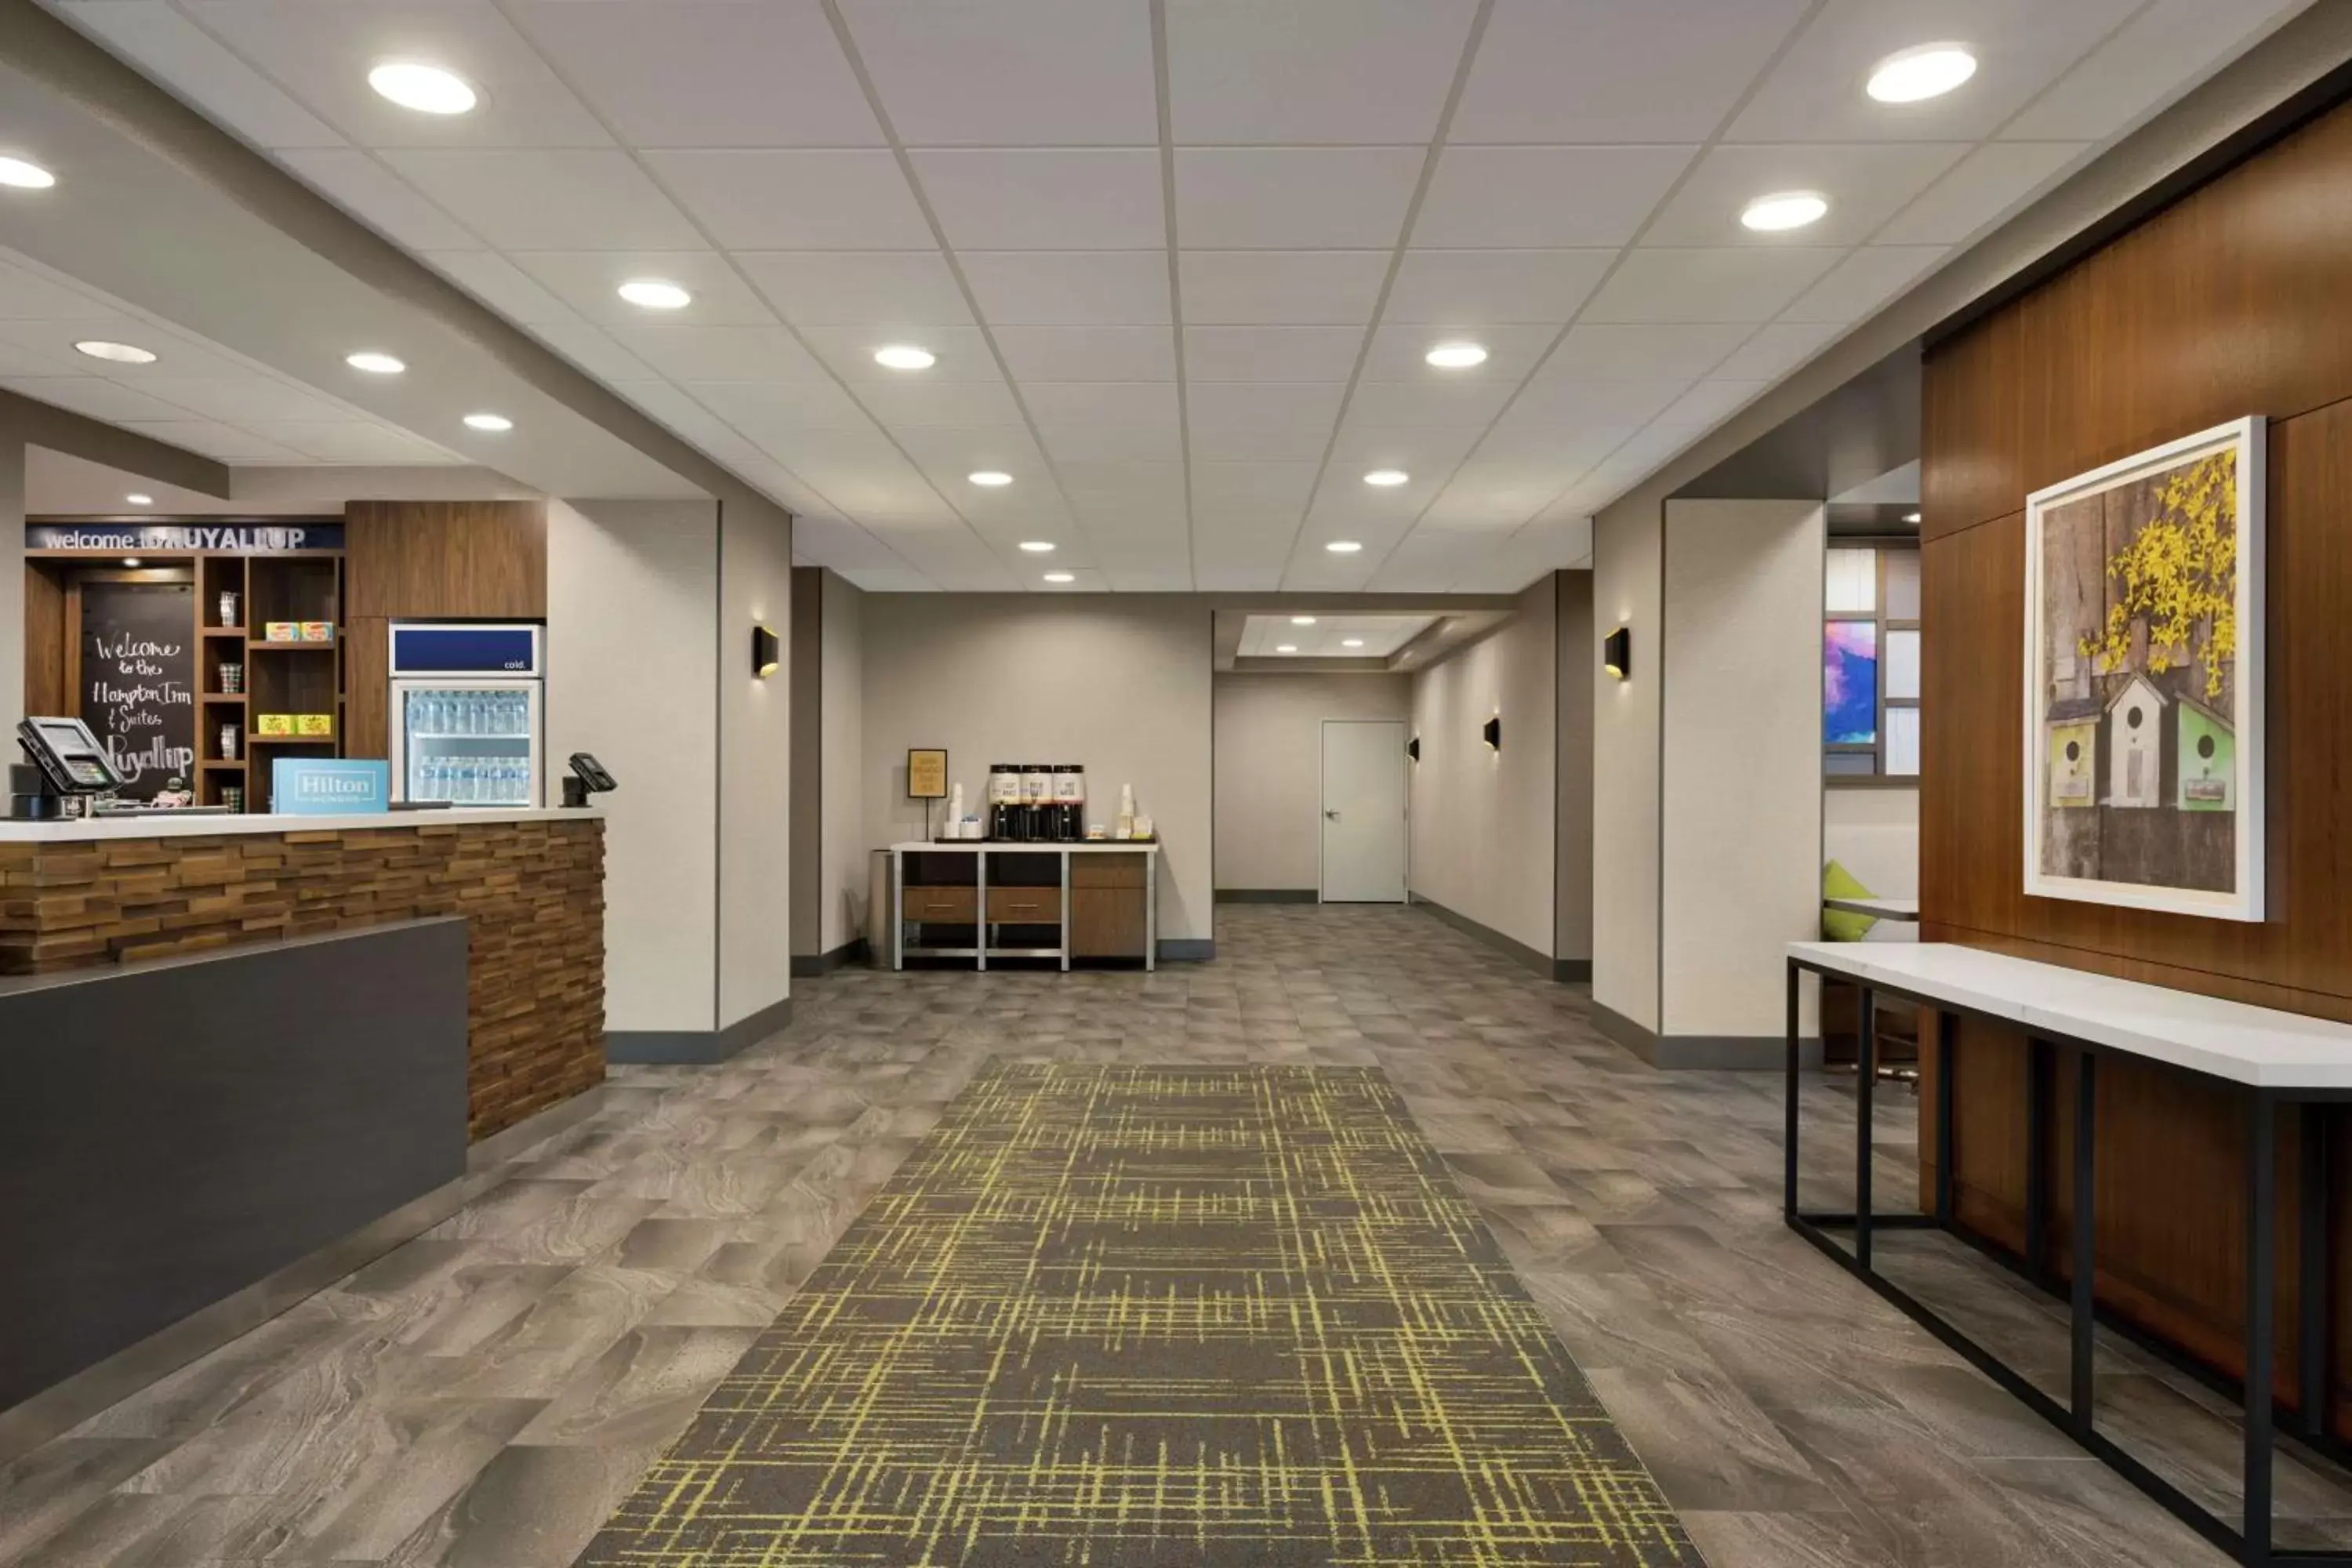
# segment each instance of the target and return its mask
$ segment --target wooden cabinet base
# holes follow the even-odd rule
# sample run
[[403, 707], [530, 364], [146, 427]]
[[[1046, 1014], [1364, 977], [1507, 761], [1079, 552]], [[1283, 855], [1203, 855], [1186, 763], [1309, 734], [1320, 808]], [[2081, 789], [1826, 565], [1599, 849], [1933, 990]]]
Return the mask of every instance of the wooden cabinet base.
[[1143, 889], [1077, 887], [1072, 890], [1069, 929], [1073, 959], [1124, 958], [1140, 960], [1146, 956], [1148, 922]]

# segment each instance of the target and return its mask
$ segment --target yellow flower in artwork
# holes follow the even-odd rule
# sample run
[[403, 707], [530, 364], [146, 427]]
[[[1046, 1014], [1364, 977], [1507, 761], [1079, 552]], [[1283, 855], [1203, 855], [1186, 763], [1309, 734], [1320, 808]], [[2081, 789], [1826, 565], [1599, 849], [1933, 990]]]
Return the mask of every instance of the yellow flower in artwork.
[[2170, 472], [2156, 490], [2157, 511], [2105, 564], [2106, 574], [2122, 586], [2099, 635], [2082, 637], [2078, 650], [2109, 670], [2126, 668], [2136, 624], [2146, 630], [2148, 670], [2160, 675], [2183, 660], [2201, 667], [2204, 697], [2218, 700], [2236, 648], [2236, 453], [2228, 449]]

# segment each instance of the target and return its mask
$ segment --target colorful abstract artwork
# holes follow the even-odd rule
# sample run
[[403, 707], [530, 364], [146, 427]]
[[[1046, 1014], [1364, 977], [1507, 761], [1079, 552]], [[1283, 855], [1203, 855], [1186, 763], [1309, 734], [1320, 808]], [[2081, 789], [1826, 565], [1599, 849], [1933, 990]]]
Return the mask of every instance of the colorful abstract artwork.
[[2203, 432], [2035, 493], [2027, 505], [2026, 892], [2242, 921], [2261, 921], [2262, 468], [2263, 421], [2257, 416]]
[[1873, 744], [1878, 740], [1878, 668], [1877, 625], [1873, 621], [1832, 621], [1825, 623], [1822, 684], [1823, 739], [1827, 744]]

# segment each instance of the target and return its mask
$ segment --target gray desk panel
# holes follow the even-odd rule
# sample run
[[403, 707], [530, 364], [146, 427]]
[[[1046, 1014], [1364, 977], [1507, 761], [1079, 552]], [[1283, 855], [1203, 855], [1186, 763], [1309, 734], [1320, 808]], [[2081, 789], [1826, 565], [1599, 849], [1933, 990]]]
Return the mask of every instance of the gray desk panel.
[[463, 920], [441, 918], [187, 957], [0, 981], [0, 1410], [10, 1406], [465, 1173], [467, 1123], [467, 930]]

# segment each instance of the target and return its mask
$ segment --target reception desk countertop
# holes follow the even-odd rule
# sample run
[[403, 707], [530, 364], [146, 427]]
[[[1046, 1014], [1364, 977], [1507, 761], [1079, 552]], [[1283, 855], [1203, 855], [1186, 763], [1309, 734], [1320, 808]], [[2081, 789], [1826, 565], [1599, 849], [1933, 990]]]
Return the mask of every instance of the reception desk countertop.
[[301, 834], [374, 828], [406, 828], [602, 818], [596, 808], [481, 807], [325, 816], [275, 814], [210, 814], [163, 812], [131, 816], [47, 821], [0, 820], [0, 843], [58, 844], [116, 839], [136, 839], [258, 834]]

